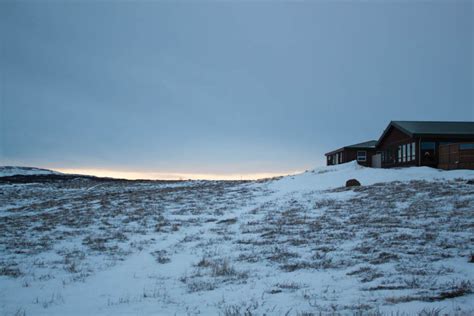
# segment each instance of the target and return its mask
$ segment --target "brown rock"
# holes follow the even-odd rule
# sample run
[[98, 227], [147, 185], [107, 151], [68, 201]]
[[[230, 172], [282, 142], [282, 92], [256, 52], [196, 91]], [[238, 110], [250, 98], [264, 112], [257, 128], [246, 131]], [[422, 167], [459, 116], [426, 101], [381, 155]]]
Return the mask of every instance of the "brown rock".
[[361, 185], [361, 183], [356, 179], [350, 179], [346, 181], [346, 187], [362, 186]]

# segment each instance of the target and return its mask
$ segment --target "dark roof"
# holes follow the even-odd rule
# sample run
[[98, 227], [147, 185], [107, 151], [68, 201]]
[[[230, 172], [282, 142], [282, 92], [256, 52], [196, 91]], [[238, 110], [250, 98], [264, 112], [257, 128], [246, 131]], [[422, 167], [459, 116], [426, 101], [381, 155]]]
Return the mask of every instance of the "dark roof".
[[466, 121], [462, 122], [457, 121], [391, 121], [379, 139], [378, 142], [382, 140], [391, 127], [393, 126], [412, 137], [415, 136], [443, 135], [446, 136], [474, 136], [474, 122], [470, 122]]
[[346, 149], [375, 149], [377, 142], [376, 140], [371, 140], [369, 141], [368, 141], [351, 145], [342, 147], [336, 150], [327, 153], [324, 155], [329, 155], [343, 150]]
[[439, 134], [448, 135], [474, 135], [474, 122], [469, 122], [429, 121], [392, 121], [391, 124], [397, 127], [403, 131], [412, 135], [441, 135]]
[[360, 143], [347, 146], [343, 147], [346, 148], [375, 148], [377, 141], [375, 140], [371, 140], [369, 141], [368, 141]]

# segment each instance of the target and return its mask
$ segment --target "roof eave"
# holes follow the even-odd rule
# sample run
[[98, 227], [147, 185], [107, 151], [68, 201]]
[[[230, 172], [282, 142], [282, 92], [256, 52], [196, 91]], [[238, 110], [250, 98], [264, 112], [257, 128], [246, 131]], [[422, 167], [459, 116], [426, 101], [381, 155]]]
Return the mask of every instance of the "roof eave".
[[455, 133], [451, 134], [443, 133], [445, 134], [427, 133], [415, 133], [414, 132], [413, 137], [429, 137], [448, 138], [454, 137], [459, 138], [473, 138], [474, 136], [473, 134], [457, 134]]
[[360, 149], [364, 150], [369, 149], [376, 149], [376, 147], [374, 146], [358, 147], [355, 147], [349, 146], [344, 148], [347, 149]]
[[356, 147], [347, 146], [340, 148], [336, 150], [326, 153], [325, 152], [325, 156], [331, 155], [348, 149], [355, 150], [375, 150], [376, 148], [375, 146], [371, 147]]
[[325, 153], [325, 156], [327, 156], [343, 151], [347, 148], [345, 147], [341, 147], [343, 148], [340, 148], [336, 150], [330, 151], [332, 152]]

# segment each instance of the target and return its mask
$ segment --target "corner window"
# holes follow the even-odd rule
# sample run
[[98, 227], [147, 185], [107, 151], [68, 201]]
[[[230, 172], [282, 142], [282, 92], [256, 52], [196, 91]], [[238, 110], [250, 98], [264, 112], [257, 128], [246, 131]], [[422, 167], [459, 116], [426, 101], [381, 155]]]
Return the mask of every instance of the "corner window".
[[367, 158], [367, 152], [365, 151], [357, 151], [357, 161], [365, 162]]

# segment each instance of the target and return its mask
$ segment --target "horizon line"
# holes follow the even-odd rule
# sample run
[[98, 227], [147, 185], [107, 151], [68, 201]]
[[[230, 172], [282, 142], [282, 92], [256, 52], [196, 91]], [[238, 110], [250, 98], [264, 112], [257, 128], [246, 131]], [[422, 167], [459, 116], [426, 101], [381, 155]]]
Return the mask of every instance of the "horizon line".
[[91, 168], [47, 168], [50, 170], [68, 174], [88, 175], [100, 177], [104, 177], [133, 180], [256, 180], [265, 179], [283, 176], [293, 175], [304, 172], [299, 170], [284, 172], [265, 172], [243, 173], [210, 173], [168, 172], [162, 172], [128, 171], [124, 171], [111, 169]]

